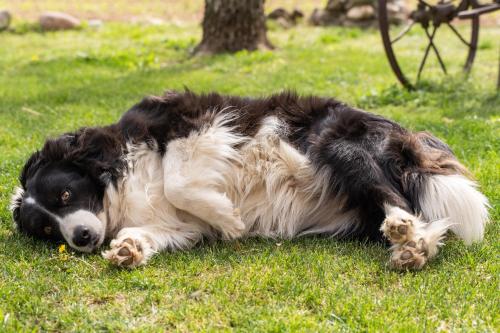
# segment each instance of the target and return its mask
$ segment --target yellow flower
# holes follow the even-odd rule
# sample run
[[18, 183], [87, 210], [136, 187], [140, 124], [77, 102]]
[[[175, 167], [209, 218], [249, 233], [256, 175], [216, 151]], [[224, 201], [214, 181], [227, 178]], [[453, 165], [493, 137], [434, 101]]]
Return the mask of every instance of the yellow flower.
[[65, 244], [61, 244], [58, 249], [58, 252], [61, 254], [65, 252], [66, 252], [66, 246]]
[[32, 61], [38, 61], [40, 59], [38, 55], [32, 55], [31, 60]]

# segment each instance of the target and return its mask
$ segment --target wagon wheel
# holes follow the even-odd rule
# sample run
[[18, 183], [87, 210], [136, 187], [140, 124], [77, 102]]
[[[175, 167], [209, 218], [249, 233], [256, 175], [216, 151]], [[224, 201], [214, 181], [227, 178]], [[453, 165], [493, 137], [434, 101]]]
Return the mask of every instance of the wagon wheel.
[[[390, 14], [395, 12], [394, 4], [386, 0], [378, 0], [378, 15], [379, 25], [385, 51], [391, 67], [401, 84], [409, 89], [413, 89], [419, 82], [429, 61], [430, 52], [434, 54], [441, 72], [446, 75], [450, 70], [446, 61], [451, 59], [456, 63], [456, 58], [463, 55], [452, 54], [446, 60], [442, 54], [444, 49], [452, 42], [459, 43], [464, 53], [462, 59], [466, 61], [455, 67], [461, 67], [466, 74], [470, 71], [475, 57], [478, 42], [479, 24], [479, 16], [474, 16], [462, 21], [458, 24], [454, 20], [459, 12], [471, 7], [477, 7], [477, 2], [473, 1], [471, 6], [467, 0], [463, 0], [458, 6], [453, 5], [453, 1], [440, 0], [430, 1], [418, 0], [417, 9], [406, 15], [406, 21], [403, 26], [395, 24], [394, 17]], [[398, 45], [404, 44], [404, 39], [411, 38], [405, 42], [416, 45], [405, 45], [406, 48], [424, 46], [420, 43], [426, 44], [419, 61], [415, 61], [412, 65], [405, 64], [402, 55], [404, 51], [398, 50]], [[445, 27], [449, 29], [450, 33], [443, 45], [438, 46], [436, 42], [438, 31]], [[412, 33], [421, 28], [420, 35]], [[469, 36], [465, 37], [468, 29]]]

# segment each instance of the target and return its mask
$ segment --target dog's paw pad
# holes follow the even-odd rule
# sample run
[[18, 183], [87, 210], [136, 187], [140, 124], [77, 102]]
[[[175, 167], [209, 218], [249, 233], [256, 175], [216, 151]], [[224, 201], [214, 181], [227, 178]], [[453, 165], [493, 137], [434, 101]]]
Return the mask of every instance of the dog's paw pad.
[[413, 241], [410, 241], [398, 248], [393, 250], [390, 263], [393, 268], [402, 270], [405, 269], [412, 269], [417, 270], [422, 268], [426, 263], [428, 258], [426, 252], [426, 248], [425, 243], [422, 239], [417, 242]]
[[103, 257], [109, 260], [112, 264], [125, 267], [132, 268], [139, 266], [143, 263], [144, 256], [142, 251], [142, 247], [139, 242], [131, 238], [126, 238], [126, 239], [119, 241], [114, 240], [111, 244], [111, 249], [107, 251], [103, 252]]
[[414, 234], [414, 222], [412, 217], [406, 217], [402, 218], [394, 215], [389, 215], [384, 221], [382, 225], [381, 229], [385, 237], [389, 239], [393, 243], [402, 244], [412, 239]]
[[120, 249], [117, 254], [120, 256], [127, 257], [131, 256], [131, 253], [129, 249], [125, 247], [124, 247]]

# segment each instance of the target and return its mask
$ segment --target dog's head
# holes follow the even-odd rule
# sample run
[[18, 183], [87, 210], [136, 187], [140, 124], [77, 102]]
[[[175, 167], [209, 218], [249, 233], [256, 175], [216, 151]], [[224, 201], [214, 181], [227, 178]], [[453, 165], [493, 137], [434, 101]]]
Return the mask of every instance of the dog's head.
[[52, 241], [65, 241], [73, 248], [80, 251], [91, 252], [100, 246], [105, 239], [106, 225], [106, 219], [103, 210], [103, 199], [105, 188], [111, 181], [113, 177], [118, 171], [117, 162], [120, 158], [121, 148], [120, 142], [104, 129], [94, 128], [84, 128], [75, 133], [66, 134], [56, 139], [47, 140], [42, 150], [36, 152], [28, 159], [21, 172], [20, 181], [21, 185], [13, 196], [11, 208], [18, 230], [26, 234], [42, 239]]

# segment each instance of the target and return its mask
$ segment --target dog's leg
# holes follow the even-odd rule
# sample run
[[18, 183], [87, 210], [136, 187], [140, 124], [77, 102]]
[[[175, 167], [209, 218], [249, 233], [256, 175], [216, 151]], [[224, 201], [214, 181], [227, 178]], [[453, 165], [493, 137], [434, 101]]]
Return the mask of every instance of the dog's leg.
[[138, 266], [146, 264], [153, 254], [165, 249], [175, 250], [188, 248], [195, 244], [201, 237], [201, 233], [189, 230], [181, 231], [181, 228], [169, 228], [158, 225], [153, 225], [142, 227], [130, 227], [122, 229], [110, 243], [110, 249], [102, 253], [103, 257], [115, 265], [130, 268], [134, 268]]
[[173, 205], [180, 209], [184, 210], [206, 222], [221, 232], [225, 239], [233, 239], [239, 237], [245, 229], [245, 225], [242, 222], [239, 209], [234, 207], [230, 199], [224, 194], [208, 188], [200, 188], [196, 186], [196, 182], [193, 183], [184, 179], [179, 179], [183, 185], [171, 183], [166, 185], [168, 188], [165, 192], [168, 199]]
[[393, 268], [400, 269], [421, 269], [429, 259], [435, 256], [438, 252], [438, 247], [442, 245], [441, 241], [451, 224], [447, 219], [439, 220], [427, 223], [422, 221], [419, 217], [413, 215], [400, 208], [388, 205], [385, 208], [386, 217], [380, 229], [384, 235], [392, 244], [391, 251], [392, 251], [390, 263]]
[[221, 232], [225, 238], [230, 239], [241, 236], [245, 228], [240, 216], [239, 208], [235, 208], [231, 200], [221, 190], [225, 184], [227, 175], [231, 173], [231, 169], [238, 159], [238, 152], [233, 148], [235, 144], [241, 142], [241, 138], [235, 136], [227, 127], [214, 125], [212, 127], [199, 133], [191, 135], [187, 138], [173, 141], [168, 145], [166, 154], [163, 160], [164, 174], [164, 193], [168, 200], [177, 208], [186, 211], [202, 220]]

